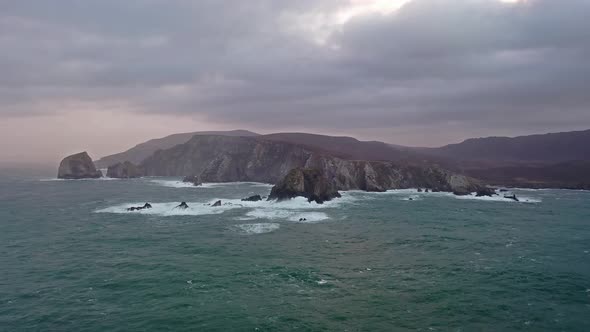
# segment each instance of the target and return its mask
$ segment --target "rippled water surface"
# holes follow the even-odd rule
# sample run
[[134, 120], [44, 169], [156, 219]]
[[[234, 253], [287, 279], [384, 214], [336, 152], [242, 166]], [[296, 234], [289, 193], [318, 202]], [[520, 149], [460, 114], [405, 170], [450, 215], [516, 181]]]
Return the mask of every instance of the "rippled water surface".
[[[590, 331], [590, 192], [544, 190], [532, 191], [514, 190], [523, 202], [518, 203], [501, 198], [456, 197], [437, 193], [421, 194], [411, 190], [381, 193], [352, 192], [322, 206], [298, 200], [281, 203], [239, 201], [252, 194], [268, 195], [270, 186], [252, 183], [210, 184], [197, 188], [184, 185], [173, 178], [71, 181], [5, 176], [0, 179], [0, 330], [5, 331], [458, 331]], [[127, 212], [126, 207], [151, 203], [152, 210]], [[173, 207], [185, 200], [191, 208], [182, 211]], [[216, 208], [207, 205], [220, 198], [224, 205]]]

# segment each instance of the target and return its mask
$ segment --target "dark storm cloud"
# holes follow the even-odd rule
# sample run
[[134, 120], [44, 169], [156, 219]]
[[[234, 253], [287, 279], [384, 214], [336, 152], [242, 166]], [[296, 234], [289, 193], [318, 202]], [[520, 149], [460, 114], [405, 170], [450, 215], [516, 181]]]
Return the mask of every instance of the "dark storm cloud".
[[14, 116], [56, 111], [39, 105], [70, 98], [108, 104], [122, 102], [136, 112], [198, 114], [217, 122], [228, 122], [242, 127], [272, 128], [278, 125], [333, 129], [402, 127], [408, 125], [435, 128], [439, 125], [451, 122], [492, 131], [496, 128], [537, 129], [544, 130], [590, 126], [590, 99], [587, 88], [590, 71], [590, 22], [585, 17], [590, 11], [590, 0], [531, 0], [513, 4], [492, 0], [414, 0], [393, 14], [365, 13], [339, 25], [329, 20], [330, 15], [347, 5], [349, 1], [216, 1], [160, 0], [30, 1], [3, 1], [0, 6], [0, 112]]

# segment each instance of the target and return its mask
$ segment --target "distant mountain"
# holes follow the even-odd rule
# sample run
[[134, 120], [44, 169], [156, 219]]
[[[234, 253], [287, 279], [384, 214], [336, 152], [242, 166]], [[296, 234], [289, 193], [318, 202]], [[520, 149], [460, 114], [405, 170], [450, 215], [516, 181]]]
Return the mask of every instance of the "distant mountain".
[[590, 130], [523, 136], [511, 138], [507, 137], [494, 137], [469, 139], [461, 143], [448, 145], [438, 148], [419, 148], [414, 150], [420, 153], [460, 161], [477, 161], [497, 163], [505, 162], [516, 163], [556, 163], [579, 160], [590, 160]]
[[325, 152], [343, 159], [352, 160], [357, 160], [411, 162], [424, 158], [419, 153], [415, 153], [411, 149], [398, 146], [394, 146], [383, 142], [375, 141], [360, 141], [355, 138], [343, 136], [331, 136], [303, 133], [276, 133], [274, 134], [262, 135], [258, 138], [272, 141], [292, 143], [304, 146], [316, 150]]
[[534, 188], [551, 188], [590, 189], [590, 130], [514, 137], [495, 137], [470, 139], [458, 144], [453, 144], [437, 148], [418, 148], [413, 151], [443, 160], [442, 165], [448, 168], [482, 180], [488, 183], [507, 186]]
[[590, 161], [571, 161], [562, 163], [546, 165], [526, 165], [485, 168], [476, 168], [464, 170], [471, 176], [478, 178], [487, 183], [512, 187], [531, 188], [546, 188], [579, 189], [590, 190]]
[[138, 164], [158, 150], [163, 149], [167, 149], [187, 142], [195, 135], [212, 135], [231, 136], [250, 137], [257, 136], [260, 134], [245, 130], [235, 130], [231, 131], [207, 131], [175, 134], [157, 139], [153, 139], [135, 146], [127, 151], [104, 157], [95, 162], [95, 165], [99, 168], [106, 168], [117, 163], [122, 162], [129, 161], [135, 164]]

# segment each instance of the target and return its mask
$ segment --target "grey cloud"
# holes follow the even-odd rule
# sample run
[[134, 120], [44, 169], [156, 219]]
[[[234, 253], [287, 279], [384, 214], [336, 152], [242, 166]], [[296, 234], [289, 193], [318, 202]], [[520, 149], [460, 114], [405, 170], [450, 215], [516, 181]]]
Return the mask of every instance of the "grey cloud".
[[348, 1], [274, 1], [158, 0], [32, 1], [0, 2], [0, 72], [0, 113], [21, 116], [44, 110], [37, 105], [47, 100], [76, 99], [108, 104], [121, 101], [138, 112], [172, 114], [197, 114], [213, 121], [267, 128], [288, 124], [301, 128], [308, 127], [326, 131], [392, 127], [421, 126], [434, 129], [452, 122], [489, 131], [511, 128], [522, 131], [590, 127], [590, 98], [587, 93], [587, 79], [590, 75], [590, 22], [584, 17], [590, 10], [590, 0], [531, 0], [516, 4], [507, 4], [494, 0], [415, 0], [391, 15], [369, 14], [353, 18], [333, 31], [322, 44], [286, 25], [285, 16], [334, 11]]

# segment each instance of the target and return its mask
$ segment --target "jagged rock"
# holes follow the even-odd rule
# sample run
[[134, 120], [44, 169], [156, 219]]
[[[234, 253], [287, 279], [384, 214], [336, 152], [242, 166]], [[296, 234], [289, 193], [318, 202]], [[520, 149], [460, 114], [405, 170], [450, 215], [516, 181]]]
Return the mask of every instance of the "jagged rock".
[[180, 202], [182, 203], [175, 208], [185, 209], [189, 208], [188, 204], [185, 202]]
[[429, 189], [427, 187], [424, 192], [427, 193], [429, 193]]
[[114, 178], [137, 178], [143, 176], [143, 170], [139, 167], [128, 161], [109, 166], [107, 170], [107, 177]]
[[219, 200], [217, 201], [212, 205], [210, 206], [214, 207], [218, 207], [222, 206], [222, 202], [223, 201]]
[[191, 183], [195, 186], [201, 186], [202, 184], [202, 182], [200, 176], [196, 175], [192, 175], [190, 176], [186, 176], [183, 178], [183, 182], [186, 183]]
[[504, 198], [513, 200], [517, 202], [519, 202], [520, 201], [515, 194], [511, 195], [504, 195]]
[[133, 207], [127, 208], [127, 211], [139, 211], [145, 209], [151, 209], [152, 207], [153, 206], [149, 203], [145, 203], [144, 206], [140, 207]]
[[102, 177], [102, 173], [99, 169], [98, 171], [89, 155], [85, 151], [77, 154], [72, 155], [65, 158], [61, 161], [58, 171], [58, 178], [63, 179], [77, 179], [94, 178], [98, 178]]
[[259, 195], [255, 195], [247, 198], [245, 198], [240, 201], [244, 201], [255, 202], [263, 200], [261, 199], [263, 198]]
[[496, 191], [492, 188], [485, 187], [477, 191], [476, 194], [477, 197], [493, 197], [491, 196], [497, 195]]
[[295, 168], [288, 173], [285, 178], [272, 188], [269, 200], [276, 200], [280, 201], [294, 198], [299, 196], [307, 198], [309, 202], [313, 201], [319, 204], [341, 197], [333, 183], [327, 179], [325, 175], [320, 170], [314, 169]]
[[422, 193], [423, 191], [420, 187], [419, 189], [418, 187], [417, 192]]

